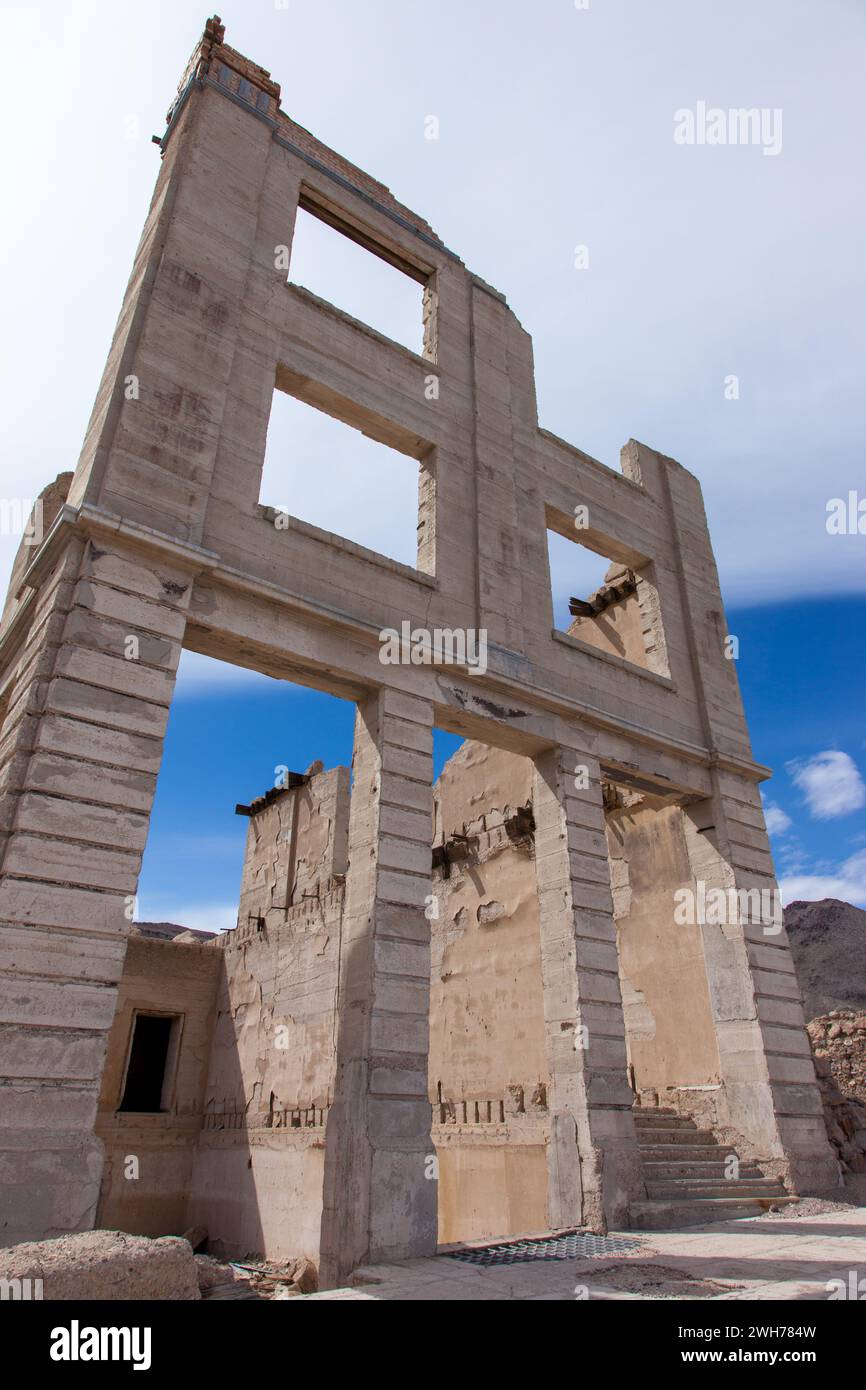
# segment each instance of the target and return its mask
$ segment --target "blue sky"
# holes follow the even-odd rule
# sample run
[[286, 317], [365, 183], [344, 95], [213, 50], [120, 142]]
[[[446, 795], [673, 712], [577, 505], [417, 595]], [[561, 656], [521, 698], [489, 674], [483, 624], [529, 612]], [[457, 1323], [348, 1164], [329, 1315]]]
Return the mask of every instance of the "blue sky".
[[[862, 170], [862, 74], [866, 66], [866, 12], [859, 0], [731, 0], [718, 6], [688, 0], [593, 0], [581, 11], [569, 0], [437, 0], [332, 0], [319, 4], [248, 0], [221, 6], [228, 42], [275, 74], [287, 113], [416, 208], [472, 269], [502, 291], [534, 341], [540, 423], [614, 468], [630, 435], [676, 457], [702, 481], [756, 754], [777, 770], [768, 790], [777, 867], [797, 897], [836, 895], [866, 903], [864, 684], [866, 537], [827, 535], [827, 500], [866, 489], [864, 359], [866, 348], [866, 206]], [[77, 458], [159, 163], [152, 143], [207, 13], [198, 0], [153, 0], [145, 12], [129, 0], [6, 0], [3, 13], [6, 50], [22, 56], [4, 76], [5, 176], [13, 210], [1, 229], [0, 287], [7, 329], [0, 343], [4, 497], [27, 498]], [[185, 657], [140, 892], [147, 916], [224, 916], [237, 891], [244, 824], [232, 808], [272, 783], [274, 764], [349, 759], [350, 712], [320, 697], [242, 683]], [[279, 395], [272, 411], [261, 498], [411, 563], [415, 536], [415, 477], [412, 465]], [[360, 276], [351, 255], [314, 228], [295, 249], [289, 275], [400, 340], [418, 333], [417, 288], [367, 256]], [[759, 145], [683, 146], [674, 139], [676, 112], [701, 104], [781, 111], [779, 151], [768, 156]], [[0, 581], [8, 574], [18, 537], [0, 534]], [[561, 569], [553, 574], [557, 597], [574, 589]], [[241, 720], [240, 701], [256, 701], [257, 718]]]
[[[328, 766], [351, 765], [355, 706], [323, 693], [245, 673], [221, 687], [205, 685], [192, 672], [173, 704], [139, 894], [139, 920], [173, 920], [205, 931], [234, 925], [248, 818], [235, 814], [235, 804], [246, 804], [273, 786], [278, 765], [302, 772], [318, 757]], [[435, 774], [462, 740], [443, 731], [434, 731]], [[207, 659], [195, 658], [199, 673]]]

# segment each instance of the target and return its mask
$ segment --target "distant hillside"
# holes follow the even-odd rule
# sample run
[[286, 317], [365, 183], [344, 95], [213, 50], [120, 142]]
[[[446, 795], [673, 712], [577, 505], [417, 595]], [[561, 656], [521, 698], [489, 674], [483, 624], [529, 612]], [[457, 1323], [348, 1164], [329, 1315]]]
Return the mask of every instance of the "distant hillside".
[[784, 920], [804, 1000], [806, 1021], [838, 1008], [863, 1012], [866, 1008], [866, 911], [839, 900], [829, 898], [814, 902], [796, 901], [784, 909]]
[[148, 938], [169, 941], [185, 934], [203, 941], [210, 940], [216, 933], [187, 928], [179, 924], [169, 923], [137, 922], [132, 925], [130, 934], [139, 934]]

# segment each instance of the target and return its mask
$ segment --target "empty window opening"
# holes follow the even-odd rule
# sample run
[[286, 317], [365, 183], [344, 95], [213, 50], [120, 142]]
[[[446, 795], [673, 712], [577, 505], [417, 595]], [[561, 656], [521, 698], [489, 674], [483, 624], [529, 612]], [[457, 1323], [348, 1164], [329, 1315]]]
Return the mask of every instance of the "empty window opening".
[[[170, 712], [137, 893], [135, 924], [138, 935], [170, 942], [179, 938], [204, 940], [237, 926], [248, 845], [249, 818], [236, 813], [237, 805], [248, 805], [288, 785], [292, 773], [304, 773], [317, 758], [329, 768], [352, 763], [354, 703], [272, 674], [267, 675], [193, 651], [183, 650]], [[182, 986], [169, 981], [159, 999], [139, 1002], [158, 1004], [164, 1011], [183, 1011]], [[275, 887], [276, 902], [286, 905], [285, 885]]]
[[658, 595], [645, 570], [635, 571], [626, 564], [614, 561], [589, 547], [548, 529], [548, 551], [555, 629], [599, 650], [660, 674], [669, 674], [659, 609]]
[[137, 1014], [135, 1018], [123, 1096], [119, 1109], [125, 1112], [156, 1113], [165, 1110], [164, 1095], [170, 1046], [173, 1031], [181, 1020], [176, 1016]]
[[432, 293], [422, 272], [409, 273], [401, 266], [389, 264], [384, 252], [370, 242], [369, 248], [322, 219], [322, 213], [298, 206], [289, 267], [289, 282], [303, 287], [419, 355], [432, 356]]
[[353, 427], [277, 389], [274, 394], [269, 422], [259, 503], [361, 545], [381, 555], [429, 573], [433, 573], [432, 476], [429, 463], [416, 460], [373, 439]]

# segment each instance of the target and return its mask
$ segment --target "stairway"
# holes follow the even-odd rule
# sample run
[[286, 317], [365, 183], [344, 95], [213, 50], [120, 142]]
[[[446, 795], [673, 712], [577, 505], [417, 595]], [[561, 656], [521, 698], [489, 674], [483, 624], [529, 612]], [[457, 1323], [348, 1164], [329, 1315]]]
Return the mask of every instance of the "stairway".
[[712, 1132], [699, 1130], [693, 1121], [671, 1109], [642, 1106], [635, 1108], [634, 1115], [647, 1199], [632, 1203], [630, 1209], [632, 1228], [647, 1230], [675, 1229], [682, 1226], [760, 1215], [770, 1207], [797, 1200], [786, 1192], [780, 1180], [763, 1176], [755, 1164], [740, 1163], [738, 1178], [725, 1178], [726, 1162], [735, 1150], [722, 1146]]

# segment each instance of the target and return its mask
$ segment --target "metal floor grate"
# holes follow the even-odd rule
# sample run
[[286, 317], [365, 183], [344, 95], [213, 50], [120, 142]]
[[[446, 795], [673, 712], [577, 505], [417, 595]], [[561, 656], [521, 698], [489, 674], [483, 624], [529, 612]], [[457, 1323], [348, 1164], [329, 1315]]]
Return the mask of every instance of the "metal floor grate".
[[498, 1243], [483, 1247], [469, 1248], [451, 1252], [445, 1257], [483, 1266], [500, 1265], [539, 1260], [561, 1260], [598, 1257], [621, 1253], [640, 1248], [642, 1241], [635, 1239], [601, 1236], [577, 1230], [551, 1236]]

